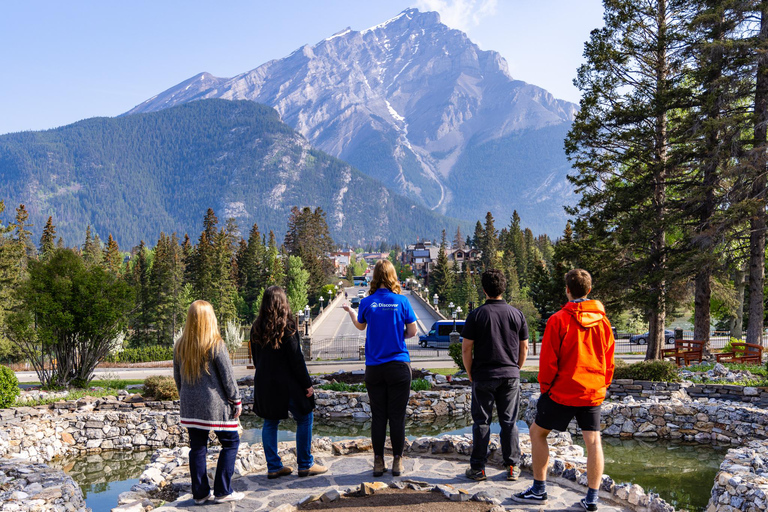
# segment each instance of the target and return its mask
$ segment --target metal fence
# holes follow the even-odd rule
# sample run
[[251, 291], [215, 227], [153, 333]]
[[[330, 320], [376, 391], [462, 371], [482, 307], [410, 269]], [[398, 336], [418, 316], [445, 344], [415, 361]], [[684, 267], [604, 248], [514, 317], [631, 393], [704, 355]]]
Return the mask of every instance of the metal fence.
[[[364, 360], [365, 335], [355, 335], [353, 336], [339, 336], [330, 338], [312, 339], [311, 346], [311, 359], [316, 361], [319, 360]], [[448, 352], [447, 347], [420, 347], [417, 337], [406, 340], [406, 346], [412, 359], [443, 357], [447, 356]]]

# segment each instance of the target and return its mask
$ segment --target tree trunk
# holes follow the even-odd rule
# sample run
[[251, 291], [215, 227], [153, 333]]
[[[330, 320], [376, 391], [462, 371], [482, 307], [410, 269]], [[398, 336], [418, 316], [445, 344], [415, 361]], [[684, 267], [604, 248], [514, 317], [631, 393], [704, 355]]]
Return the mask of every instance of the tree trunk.
[[[768, 128], [768, 53], [758, 51], [757, 62], [754, 120], [754, 139], [753, 154], [754, 176], [751, 197], [756, 201], [756, 210], [750, 221], [749, 298], [749, 323], [747, 333], [747, 343], [763, 344], [764, 296], [764, 276], [766, 231], [766, 139]], [[762, 1], [760, 5], [761, 11], [761, 24], [758, 47], [762, 48], [768, 40], [768, 1]]]
[[696, 274], [694, 304], [695, 308], [694, 315], [694, 340], [705, 341], [704, 349], [709, 352], [710, 316], [711, 282], [711, 268], [708, 264]]
[[735, 316], [732, 319], [730, 327], [730, 337], [736, 338], [737, 340], [741, 341], [743, 334], [743, 319], [744, 301], [745, 279], [746, 271], [744, 267], [739, 267], [734, 273], [734, 282], [738, 305]]
[[[656, 117], [655, 125], [653, 185], [654, 189], [652, 202], [657, 224], [654, 226], [650, 252], [651, 272], [654, 277], [653, 301], [649, 329], [649, 335], [646, 360], [661, 359], [661, 351], [663, 346], [666, 311], [666, 279], [667, 265], [665, 224], [667, 220], [666, 186], [668, 158], [667, 151], [668, 143], [666, 110], [661, 110]], [[656, 52], [656, 102], [663, 104], [667, 85], [668, 65], [666, 40], [667, 36], [667, 4], [666, 0], [659, 0], [657, 16], [658, 44]]]

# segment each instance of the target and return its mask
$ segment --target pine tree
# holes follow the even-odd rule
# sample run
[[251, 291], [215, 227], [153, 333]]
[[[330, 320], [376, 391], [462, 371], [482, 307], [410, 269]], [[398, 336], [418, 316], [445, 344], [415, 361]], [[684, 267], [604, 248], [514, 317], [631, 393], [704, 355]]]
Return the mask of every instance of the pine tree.
[[447, 243], [445, 230], [443, 230], [440, 245], [436, 262], [429, 274], [429, 282], [430, 292], [438, 295], [440, 304], [447, 304], [452, 290], [453, 282], [453, 276], [450, 268], [446, 250]]
[[282, 286], [285, 278], [285, 274], [282, 261], [279, 256], [279, 250], [278, 250], [274, 233], [270, 230], [268, 243], [264, 255], [264, 261], [262, 265], [262, 278], [263, 288], [265, 289], [271, 286]]
[[56, 229], [52, 222], [52, 216], [49, 216], [47, 221], [44, 227], [40, 241], [40, 254], [41, 260], [45, 260], [52, 254], [56, 247], [55, 242]]
[[[6, 316], [16, 309], [19, 304], [17, 291], [21, 281], [22, 274], [19, 262], [21, 256], [18, 244], [14, 243], [10, 236], [14, 229], [14, 224], [3, 225], [0, 219], [0, 351], [10, 353], [12, 349], [3, 334], [6, 328], [5, 321]], [[4, 202], [0, 199], [0, 215], [5, 210]]]
[[87, 266], [97, 265], [101, 264], [102, 252], [98, 238], [92, 236], [90, 224], [86, 231], [86, 238], [82, 250], [83, 258]]
[[457, 226], [457, 228], [452, 247], [455, 249], [462, 250], [465, 248], [465, 241], [461, 232], [460, 227], [461, 226]]
[[750, 177], [752, 182], [749, 196], [754, 204], [750, 221], [749, 294], [749, 322], [747, 332], [747, 343], [762, 344], [763, 337], [765, 264], [766, 232], [766, 193], [768, 189], [768, 162], [766, 156], [768, 149], [768, 0], [762, 0], [757, 3], [757, 8], [760, 14], [760, 29], [754, 40], [756, 68], [753, 123], [753, 143], [750, 151], [751, 169]]
[[153, 323], [154, 303], [150, 287], [150, 280], [151, 270], [147, 247], [142, 240], [136, 249], [131, 274], [131, 283], [134, 289], [135, 294], [136, 306], [135, 313], [132, 319], [133, 336], [132, 343], [137, 346], [143, 346], [151, 343], [150, 333]]
[[494, 223], [494, 219], [491, 212], [487, 212], [485, 219], [485, 224], [482, 231], [480, 246], [480, 250], [482, 251], [481, 264], [484, 270], [494, 269], [499, 267], [498, 248], [498, 243], [497, 232]]
[[314, 295], [319, 291], [333, 273], [333, 265], [327, 254], [333, 250], [334, 244], [329, 231], [323, 210], [318, 207], [313, 211], [307, 207], [300, 209], [293, 206], [288, 222], [288, 229], [285, 236], [284, 246], [288, 254], [300, 257], [306, 270], [310, 271], [310, 293]]
[[679, 138], [685, 135], [675, 131], [678, 115], [687, 105], [690, 98], [681, 47], [687, 25], [687, 4], [677, 0], [654, 0], [646, 2], [605, 0], [605, 27], [593, 31], [585, 49], [586, 63], [580, 67], [575, 83], [583, 93], [578, 114], [566, 140], [566, 152], [578, 173], [570, 178], [581, 197], [577, 207], [568, 211], [577, 216], [576, 228], [582, 248], [582, 259], [596, 275], [604, 297], [615, 303], [630, 301], [643, 307], [650, 319], [650, 335], [646, 359], [660, 359], [667, 309], [671, 306], [669, 291], [674, 281], [681, 278], [670, 268], [669, 255], [674, 241], [668, 234], [679, 224], [669, 198], [680, 168], [676, 159]]
[[174, 336], [178, 329], [183, 325], [186, 306], [184, 298], [184, 266], [182, 256], [182, 251], [175, 233], [170, 237], [161, 232], [160, 237], [155, 248], [155, 254], [150, 281], [150, 292], [154, 309], [155, 337], [156, 342], [163, 345], [172, 345]]
[[119, 275], [122, 267], [122, 258], [119, 251], [119, 246], [110, 233], [108, 237], [108, 241], [104, 251], [102, 260], [104, 268], [106, 269], [115, 275]]
[[527, 261], [524, 244], [523, 234], [521, 226], [521, 220], [516, 210], [514, 210], [508, 233], [507, 244], [504, 251], [510, 251], [514, 257], [516, 272], [518, 279], [523, 281], [527, 281]]
[[15, 242], [19, 246], [21, 254], [21, 260], [20, 265], [23, 271], [27, 268], [28, 260], [36, 258], [36, 250], [31, 238], [31, 233], [28, 228], [34, 226], [28, 222], [29, 215], [23, 203], [16, 210], [15, 225], [15, 229], [13, 238]]

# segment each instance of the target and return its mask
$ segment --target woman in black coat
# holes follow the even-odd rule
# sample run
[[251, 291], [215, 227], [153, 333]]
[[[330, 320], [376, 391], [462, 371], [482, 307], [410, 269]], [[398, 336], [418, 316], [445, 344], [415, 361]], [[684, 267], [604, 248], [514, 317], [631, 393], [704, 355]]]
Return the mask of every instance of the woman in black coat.
[[289, 410], [297, 424], [296, 448], [299, 477], [325, 473], [327, 468], [314, 462], [311, 449], [314, 401], [314, 391], [300, 347], [300, 336], [284, 290], [276, 285], [265, 290], [259, 314], [251, 329], [250, 345], [255, 366], [254, 389], [254, 412], [264, 419], [262, 439], [270, 479], [291, 474], [292, 468], [283, 465], [277, 450], [277, 433], [280, 420], [287, 418]]

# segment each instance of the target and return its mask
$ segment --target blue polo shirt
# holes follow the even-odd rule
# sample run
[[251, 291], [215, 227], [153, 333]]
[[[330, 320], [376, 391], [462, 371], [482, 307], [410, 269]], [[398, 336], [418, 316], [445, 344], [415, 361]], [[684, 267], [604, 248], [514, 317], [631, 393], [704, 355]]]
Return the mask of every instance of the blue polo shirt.
[[367, 324], [365, 352], [366, 364], [373, 366], [395, 361], [410, 361], [404, 338], [405, 325], [416, 322], [417, 318], [406, 296], [394, 293], [386, 288], [380, 288], [374, 293], [362, 299], [359, 306], [358, 315], [358, 322]]

